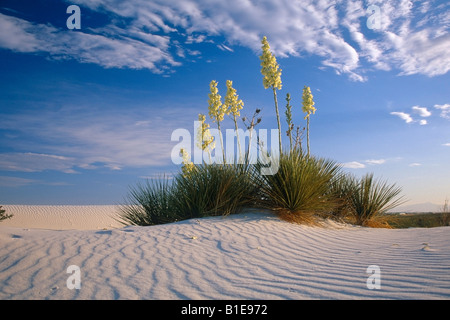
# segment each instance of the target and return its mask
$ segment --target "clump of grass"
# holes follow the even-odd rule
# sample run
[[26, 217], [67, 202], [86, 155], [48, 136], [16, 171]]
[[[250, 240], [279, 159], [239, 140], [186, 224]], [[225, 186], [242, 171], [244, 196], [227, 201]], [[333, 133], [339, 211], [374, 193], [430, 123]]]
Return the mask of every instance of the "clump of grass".
[[204, 164], [200, 165], [196, 165], [192, 171], [187, 175], [180, 175], [176, 177], [177, 193], [176, 203], [178, 208], [183, 214], [192, 218], [197, 217], [225, 215], [237, 213], [241, 210], [252, 205], [253, 195], [255, 191], [255, 187], [249, 174], [249, 166], [238, 164], [213, 164], [211, 165]]
[[256, 190], [249, 173], [249, 165], [238, 165], [216, 164], [211, 165], [203, 164], [193, 166], [189, 171], [178, 174], [171, 180], [167, 178], [148, 180], [143, 184], [139, 184], [130, 190], [128, 197], [128, 203], [121, 208], [120, 221], [125, 224], [146, 226], [173, 222], [193, 218], [233, 214], [239, 212], [243, 209], [252, 206]]
[[347, 173], [340, 173], [330, 182], [329, 187], [329, 196], [333, 198], [335, 206], [332, 211], [328, 212], [326, 216], [335, 220], [343, 222], [348, 222], [352, 220], [354, 216], [352, 208], [351, 196], [355, 189], [356, 182], [354, 177]]
[[168, 177], [164, 177], [156, 179], [148, 180], [143, 183], [137, 184], [137, 186], [131, 188], [128, 195], [127, 204], [122, 206], [119, 215], [119, 221], [126, 225], [135, 225], [144, 226], [155, 225], [173, 222], [181, 220], [185, 218], [180, 213], [176, 205], [176, 187]]
[[301, 223], [312, 223], [315, 219], [314, 215], [332, 211], [336, 204], [333, 197], [329, 194], [329, 188], [330, 184], [339, 172], [341, 168], [335, 162], [323, 158], [319, 158], [306, 155], [298, 148], [280, 155], [278, 172], [273, 175], [258, 175], [258, 169], [255, 174], [257, 183], [259, 187], [259, 194], [258, 203], [260, 207], [274, 211], [282, 218], [289, 221]]
[[387, 211], [403, 203], [404, 201], [400, 194], [402, 189], [394, 184], [390, 185], [385, 181], [375, 180], [373, 174], [367, 174], [359, 180], [354, 179], [350, 184], [351, 191], [348, 197], [351, 212], [355, 219], [355, 223], [358, 225], [375, 227], [388, 226], [386, 217], [383, 216]]

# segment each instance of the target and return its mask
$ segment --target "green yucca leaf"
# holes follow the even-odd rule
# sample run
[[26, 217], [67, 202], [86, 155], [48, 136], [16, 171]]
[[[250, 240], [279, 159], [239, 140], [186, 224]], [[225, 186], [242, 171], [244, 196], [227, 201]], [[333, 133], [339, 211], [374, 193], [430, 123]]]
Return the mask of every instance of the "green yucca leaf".
[[390, 185], [385, 181], [375, 180], [373, 174], [367, 174], [358, 181], [354, 181], [353, 191], [351, 192], [349, 197], [351, 206], [358, 225], [365, 225], [368, 221], [376, 216], [386, 213], [389, 210], [405, 202], [401, 196], [400, 198], [401, 188], [394, 184]]

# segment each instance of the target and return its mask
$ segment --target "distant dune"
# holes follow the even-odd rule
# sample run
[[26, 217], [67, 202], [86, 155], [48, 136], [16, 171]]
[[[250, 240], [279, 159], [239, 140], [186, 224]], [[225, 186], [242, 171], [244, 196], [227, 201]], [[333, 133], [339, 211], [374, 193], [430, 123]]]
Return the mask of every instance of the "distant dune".
[[0, 226], [5, 226], [27, 228], [49, 229], [58, 230], [94, 230], [118, 228], [124, 226], [116, 220], [119, 206], [111, 205], [81, 205], [77, 206], [65, 205], [4, 205], [3, 207], [8, 214], [12, 214], [13, 218], [2, 221]]

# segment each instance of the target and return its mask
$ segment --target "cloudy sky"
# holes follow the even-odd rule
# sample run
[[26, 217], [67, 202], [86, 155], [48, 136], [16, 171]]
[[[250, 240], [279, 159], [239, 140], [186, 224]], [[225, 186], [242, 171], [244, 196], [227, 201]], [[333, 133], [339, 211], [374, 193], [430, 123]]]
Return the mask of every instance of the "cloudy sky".
[[[226, 96], [226, 80], [230, 80], [245, 105], [240, 115], [251, 116], [256, 108], [262, 108], [260, 128], [277, 129], [272, 92], [264, 89], [260, 70], [261, 38], [266, 35], [282, 70], [283, 89], [278, 92], [281, 114], [284, 114], [285, 95], [291, 93], [296, 125], [305, 126], [301, 106], [302, 87], [311, 86], [317, 111], [311, 118], [311, 153], [332, 159], [357, 176], [372, 172], [379, 178], [401, 186], [410, 203], [433, 202], [441, 205], [450, 194], [450, 6], [449, 1], [365, 0], [278, 1], [272, 0], [69, 0], [1, 0], [0, 8], [0, 204], [114, 204], [122, 202], [131, 186], [144, 179], [178, 171], [180, 167], [172, 163], [171, 153], [178, 141], [171, 141], [171, 133], [179, 127], [192, 131], [199, 112], [207, 115], [209, 86], [211, 80], [219, 81], [219, 94]], [[73, 19], [70, 4], [80, 7], [80, 20]], [[222, 127], [233, 128], [233, 122], [227, 118]], [[69, 28], [68, 23], [80, 22], [80, 28]]]

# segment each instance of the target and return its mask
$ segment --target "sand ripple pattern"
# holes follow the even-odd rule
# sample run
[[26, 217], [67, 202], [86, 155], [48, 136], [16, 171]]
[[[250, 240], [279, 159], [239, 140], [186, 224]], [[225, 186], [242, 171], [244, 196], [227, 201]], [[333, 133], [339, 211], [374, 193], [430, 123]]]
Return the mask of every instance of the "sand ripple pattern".
[[[450, 299], [450, 228], [391, 230], [362, 228], [331, 223], [323, 227], [313, 227], [290, 224], [264, 213], [250, 213], [226, 217], [195, 219], [172, 224], [148, 227], [127, 227], [108, 230], [73, 230], [59, 231], [0, 227], [0, 299]], [[368, 275], [365, 270], [371, 265], [378, 265], [381, 270], [381, 289], [369, 290], [366, 285]], [[78, 265], [81, 271], [81, 289], [68, 289], [65, 282], [70, 275], [66, 271], [69, 265]]]

